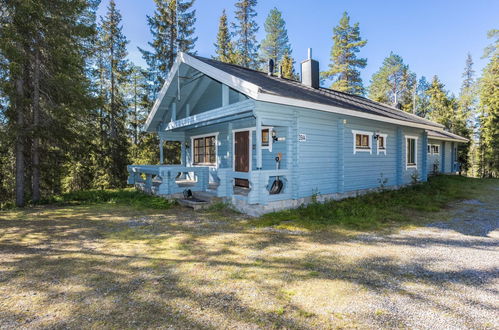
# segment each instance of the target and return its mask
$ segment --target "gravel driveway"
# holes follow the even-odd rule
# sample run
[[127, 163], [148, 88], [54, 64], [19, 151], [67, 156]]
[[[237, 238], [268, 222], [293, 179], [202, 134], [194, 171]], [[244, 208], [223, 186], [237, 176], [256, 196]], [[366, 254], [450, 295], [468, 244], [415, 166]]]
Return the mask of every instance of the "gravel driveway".
[[[366, 300], [352, 307], [359, 316], [375, 309], [374, 317], [363, 318], [373, 326], [380, 327], [402, 327], [434, 329], [455, 328], [499, 328], [499, 200], [484, 202], [476, 200], [467, 200], [453, 205], [452, 217], [450, 221], [434, 223], [426, 227], [403, 231], [389, 236], [366, 235], [358, 238], [354, 243], [361, 252], [367, 247], [376, 257], [364, 267], [376, 271], [387, 273], [390, 278], [382, 290], [370, 290], [366, 295]], [[385, 261], [395, 256], [397, 261], [386, 264]]]
[[445, 329], [459, 328], [499, 329], [499, 187], [487, 186], [483, 192], [468, 200], [451, 205], [444, 211], [432, 214], [439, 222], [390, 234], [365, 234], [352, 238], [351, 233], [314, 232], [247, 227], [245, 217], [232, 214], [222, 217], [212, 214], [176, 208], [164, 212], [136, 210], [120, 206], [72, 206], [0, 213], [0, 328], [121, 328], [278, 329], [383, 328]]

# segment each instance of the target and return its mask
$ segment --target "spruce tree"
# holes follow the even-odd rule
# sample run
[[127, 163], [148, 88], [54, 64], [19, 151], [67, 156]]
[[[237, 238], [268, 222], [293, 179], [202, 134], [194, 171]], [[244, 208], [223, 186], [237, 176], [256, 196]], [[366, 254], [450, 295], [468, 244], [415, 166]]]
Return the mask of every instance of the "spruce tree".
[[[128, 142], [126, 126], [128, 113], [128, 106], [126, 97], [125, 86], [130, 82], [130, 64], [127, 58], [126, 46], [128, 42], [122, 31], [121, 16], [114, 0], [110, 0], [106, 15], [102, 20], [99, 27], [100, 41], [98, 50], [102, 61], [103, 69], [103, 80], [101, 81], [103, 94], [103, 99], [105, 139], [103, 142], [104, 170], [106, 174], [97, 178], [100, 187], [120, 187], [126, 185], [126, 165], [128, 165]], [[108, 180], [101, 180], [104, 176]]]
[[369, 98], [398, 108], [408, 112], [413, 112], [413, 99], [414, 87], [416, 83], [416, 75], [409, 70], [409, 66], [405, 64], [400, 56], [391, 52], [389, 56], [384, 60], [381, 68], [371, 77], [371, 84], [369, 88]]
[[436, 75], [432, 79], [430, 86], [426, 92], [429, 98], [429, 107], [431, 110], [428, 115], [429, 119], [433, 121], [441, 124], [445, 126], [448, 130], [452, 130], [454, 118], [454, 109], [452, 100], [449, 97], [444, 85]]
[[462, 76], [463, 80], [459, 96], [458, 105], [458, 110], [454, 119], [454, 133], [467, 138], [471, 141], [469, 142], [459, 148], [458, 153], [458, 161], [461, 163], [463, 171], [467, 172], [470, 166], [469, 161], [469, 155], [471, 143], [473, 143], [473, 132], [475, 128], [473, 124], [474, 122], [473, 117], [476, 111], [476, 104], [477, 100], [476, 95], [476, 86], [474, 78], [473, 61], [471, 56], [469, 53], [466, 58], [465, 69]]
[[237, 58], [231, 38], [228, 26], [227, 16], [224, 8], [221, 16], [219, 20], [219, 27], [217, 35], [217, 41], [218, 42], [214, 43], [216, 56], [212, 58], [226, 63], [237, 64]]
[[149, 101], [151, 105], [162, 86], [176, 58], [178, 52], [185, 52], [191, 54], [195, 54], [194, 48], [198, 37], [194, 37], [195, 29], [194, 25], [196, 21], [196, 11], [191, 8], [195, 0], [188, 1], [176, 0], [154, 0], [156, 5], [156, 9], [153, 16], [147, 16], [148, 23], [153, 39], [149, 44], [152, 50], [139, 49], [148, 66], [148, 81], [150, 86], [149, 95]]
[[32, 191], [32, 201], [37, 202], [43, 194], [60, 192], [61, 180], [64, 173], [64, 163], [76, 148], [75, 145], [85, 140], [81, 123], [85, 121], [92, 105], [86, 71], [91, 39], [94, 34], [94, 24], [96, 1], [78, 0], [70, 2], [59, 0], [38, 0], [29, 2], [21, 1], [2, 2], [1, 8], [0, 47], [2, 70], [7, 78], [0, 83], [1, 95], [5, 98], [7, 106], [5, 112], [9, 134], [14, 137], [12, 143], [16, 161], [16, 204], [20, 206], [24, 205], [28, 192]]
[[480, 117], [480, 140], [481, 176], [499, 177], [499, 82], [499, 30], [491, 30], [488, 34], [489, 39], [493, 39], [493, 43], [487, 47], [484, 54], [484, 58], [488, 58], [489, 62], [483, 70], [479, 85], [479, 89], [480, 101], [479, 106], [481, 114]]
[[425, 76], [422, 76], [418, 81], [416, 89], [415, 98], [415, 105], [414, 114], [415, 114], [423, 118], [427, 118], [430, 111], [429, 98], [427, 91], [429, 89], [430, 85], [427, 80]]
[[281, 59], [282, 74], [284, 78], [297, 80], [297, 75], [295, 74], [294, 67], [294, 61], [292, 57], [287, 53], [286, 52], [283, 56], [282, 61]]
[[235, 46], [238, 57], [238, 64], [239, 64], [245, 67], [256, 69], [258, 66], [258, 52], [259, 46], [256, 40], [256, 34], [259, 28], [255, 20], [257, 14], [254, 7], [256, 6], [258, 0], [241, 0], [235, 3], [236, 8], [235, 15], [236, 22], [232, 24], [233, 30], [236, 37]]
[[366, 44], [368, 40], [362, 40], [360, 34], [359, 23], [355, 23], [354, 26], [350, 25], [350, 18], [345, 11], [339, 23], [333, 30], [333, 46], [331, 51], [329, 69], [321, 74], [323, 79], [334, 79], [331, 88], [336, 90], [359, 95], [364, 95], [365, 91], [360, 74], [360, 69], [366, 68], [367, 62], [367, 58], [358, 58], [357, 54]]
[[282, 14], [275, 6], [269, 13], [264, 24], [266, 35], [265, 39], [260, 43], [260, 61], [264, 67], [269, 59], [273, 59], [276, 67], [282, 65], [283, 58], [286, 54], [290, 58], [292, 52], [287, 33], [285, 21], [282, 17]]

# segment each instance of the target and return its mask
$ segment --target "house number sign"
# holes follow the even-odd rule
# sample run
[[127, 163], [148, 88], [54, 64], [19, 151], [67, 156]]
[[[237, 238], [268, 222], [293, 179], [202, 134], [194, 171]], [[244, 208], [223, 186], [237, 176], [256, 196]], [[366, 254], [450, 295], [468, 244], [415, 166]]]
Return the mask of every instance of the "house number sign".
[[301, 142], [305, 142], [307, 141], [307, 137], [306, 134], [300, 133], [298, 136], [298, 141]]

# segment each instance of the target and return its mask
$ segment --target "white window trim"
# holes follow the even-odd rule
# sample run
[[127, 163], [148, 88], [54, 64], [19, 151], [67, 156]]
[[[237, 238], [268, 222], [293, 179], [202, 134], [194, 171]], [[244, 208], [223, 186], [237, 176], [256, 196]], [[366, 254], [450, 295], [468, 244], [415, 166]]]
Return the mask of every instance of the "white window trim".
[[384, 148], [382, 149], [380, 149], [379, 144], [379, 138], [376, 143], [377, 145], [377, 154], [384, 153], [385, 157], [386, 156], [387, 144], [387, 138], [388, 134], [377, 134], [381, 137], [383, 137], [384, 141]]
[[[431, 150], [432, 154], [435, 155], [439, 155], [440, 153], [440, 145], [438, 144], [433, 144]], [[433, 146], [434, 148], [434, 146], [438, 148], [438, 152], [434, 152]]]
[[[195, 167], [207, 167], [214, 168], [218, 169], [219, 164], [218, 160], [218, 144], [219, 140], [218, 138], [219, 132], [212, 132], [212, 133], [200, 135], [192, 136], [190, 137], [191, 141], [191, 146], [190, 144], [191, 151], [191, 155], [190, 166]], [[215, 164], [213, 165], [198, 164], [194, 164], [194, 139], [202, 138], [206, 137], [210, 137], [211, 136], [215, 136]]]
[[[372, 138], [373, 134], [372, 132], [356, 130], [352, 130], [353, 138], [353, 154], [355, 154], [358, 152], [369, 152], [371, 155], [372, 153]], [[357, 148], [356, 145], [356, 134], [367, 135], [369, 136], [369, 147], [368, 149], [362, 148]]]
[[[418, 136], [412, 136], [406, 135], [405, 138], [406, 146], [405, 144], [406, 152], [405, 150], [406, 156], [406, 169], [411, 169], [409, 168], [415, 169], [413, 168], [417, 169], [418, 167]], [[414, 139], [415, 141], [415, 149], [414, 147], [415, 153], [415, 164], [413, 165], [408, 164], [408, 151], [407, 153], [408, 145], [408, 139]]]

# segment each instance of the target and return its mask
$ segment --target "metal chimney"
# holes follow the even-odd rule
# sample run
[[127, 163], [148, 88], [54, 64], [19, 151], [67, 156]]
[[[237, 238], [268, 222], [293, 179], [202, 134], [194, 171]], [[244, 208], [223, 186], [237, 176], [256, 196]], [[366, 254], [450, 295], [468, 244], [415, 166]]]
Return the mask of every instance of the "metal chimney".
[[268, 75], [271, 76], [273, 75], [274, 67], [274, 61], [273, 59], [269, 59], [268, 62]]
[[319, 62], [312, 59], [312, 49], [308, 47], [308, 59], [301, 63], [301, 80], [302, 84], [306, 85], [306, 86], [318, 89], [320, 80], [319, 73]]

